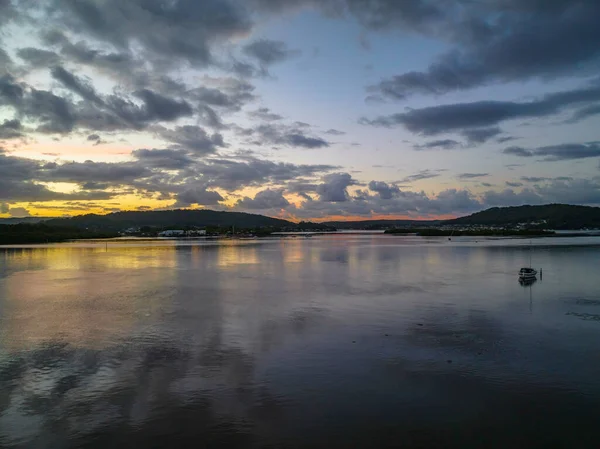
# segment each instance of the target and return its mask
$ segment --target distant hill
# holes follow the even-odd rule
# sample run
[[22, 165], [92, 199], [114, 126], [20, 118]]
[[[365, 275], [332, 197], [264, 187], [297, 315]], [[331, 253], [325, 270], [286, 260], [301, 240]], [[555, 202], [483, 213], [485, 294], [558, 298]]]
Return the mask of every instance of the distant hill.
[[550, 229], [567, 229], [600, 228], [600, 208], [596, 207], [580, 206], [561, 204], [548, 204], [550, 205], [507, 207], [501, 208], [497, 207], [467, 216], [443, 222], [447, 224], [466, 225], [515, 225], [521, 223], [539, 223], [539, 227]]
[[117, 235], [107, 232], [95, 232], [78, 228], [60, 227], [49, 226], [43, 223], [20, 223], [11, 225], [0, 225], [0, 245], [25, 244], [30, 244], [56, 242], [62, 242], [77, 239], [94, 239], [115, 237]]
[[26, 223], [29, 224], [33, 224], [42, 222], [52, 219], [48, 217], [26, 217], [18, 218], [12, 217], [10, 218], [0, 218], [0, 225], [9, 225]]
[[417, 226], [432, 226], [441, 223], [441, 221], [415, 220], [365, 220], [363, 221], [337, 221], [323, 222], [322, 224], [333, 227], [337, 229], [360, 230], [369, 230], [386, 229], [398, 227]]
[[109, 232], [118, 231], [129, 228], [140, 227], [175, 228], [195, 226], [200, 227], [235, 227], [241, 229], [248, 229], [266, 227], [274, 227], [279, 228], [296, 225], [294, 223], [284, 220], [253, 214], [234, 212], [224, 212], [208, 210], [171, 210], [167, 211], [154, 211], [140, 212], [134, 211], [113, 213], [106, 215], [91, 214], [67, 218], [49, 220], [45, 223], [52, 226], [64, 226], [97, 231], [100, 230]]

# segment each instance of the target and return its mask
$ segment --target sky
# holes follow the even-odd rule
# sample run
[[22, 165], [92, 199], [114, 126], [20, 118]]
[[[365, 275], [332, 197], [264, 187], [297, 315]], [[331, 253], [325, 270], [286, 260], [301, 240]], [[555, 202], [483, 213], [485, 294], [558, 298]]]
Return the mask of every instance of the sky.
[[595, 0], [0, 0], [0, 217], [61, 216], [134, 210], [201, 208], [257, 213], [294, 220], [457, 217], [495, 206], [558, 203], [600, 206], [600, 2]]

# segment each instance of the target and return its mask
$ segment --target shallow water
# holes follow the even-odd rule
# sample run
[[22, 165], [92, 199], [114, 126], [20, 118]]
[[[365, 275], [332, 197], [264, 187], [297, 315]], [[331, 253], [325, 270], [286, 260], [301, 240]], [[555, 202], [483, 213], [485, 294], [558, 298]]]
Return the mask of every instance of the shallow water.
[[[600, 238], [543, 238], [530, 240], [454, 238], [433, 238], [356, 235], [209, 243], [137, 242], [88, 243], [0, 249], [0, 448], [258, 447], [600, 448], [600, 279]], [[543, 278], [529, 287], [517, 283], [518, 268], [528, 265], [531, 252], [533, 267], [543, 268]]]

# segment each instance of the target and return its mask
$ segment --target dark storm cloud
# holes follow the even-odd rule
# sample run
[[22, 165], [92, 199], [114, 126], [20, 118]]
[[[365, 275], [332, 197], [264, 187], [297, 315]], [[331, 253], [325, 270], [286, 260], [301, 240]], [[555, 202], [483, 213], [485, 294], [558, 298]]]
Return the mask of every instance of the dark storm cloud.
[[240, 209], [253, 210], [264, 210], [264, 211], [276, 209], [284, 209], [290, 206], [289, 202], [283, 195], [283, 189], [266, 189], [257, 193], [254, 198], [245, 197], [237, 201], [235, 207]]
[[358, 184], [349, 173], [333, 173], [323, 177], [323, 183], [318, 185], [316, 191], [319, 196], [321, 201], [326, 202], [343, 202], [348, 201], [349, 197], [347, 189], [350, 186]]
[[249, 32], [252, 26], [248, 14], [233, 1], [219, 0], [207, 0], [203, 1], [183, 0], [165, 3], [161, 0], [132, 0], [125, 2], [118, 0], [108, 0], [101, 2], [93, 2], [89, 0], [59, 0], [56, 8], [52, 10], [49, 18], [75, 32], [83, 32], [99, 41], [127, 51], [137, 44], [153, 61], [163, 58], [184, 60], [195, 66], [206, 66], [214, 60], [210, 50], [210, 44], [217, 40], [222, 40]]
[[489, 173], [462, 173], [457, 176], [458, 179], [463, 180], [467, 180], [480, 178], [489, 176]]
[[424, 144], [419, 145], [415, 145], [413, 148], [418, 151], [425, 150], [450, 150], [455, 149], [461, 147], [460, 143], [454, 140], [448, 139], [439, 140], [428, 142]]
[[247, 55], [257, 60], [262, 66], [267, 67], [276, 63], [282, 62], [290, 58], [299, 54], [300, 52], [296, 50], [290, 50], [285, 42], [263, 39], [245, 45], [242, 51]]
[[462, 135], [467, 138], [468, 142], [471, 144], [478, 144], [483, 143], [503, 132], [499, 127], [492, 127], [488, 128], [468, 129], [463, 131]]
[[527, 102], [495, 101], [483, 101], [442, 105], [410, 110], [406, 112], [379, 117], [373, 120], [361, 119], [360, 123], [374, 126], [391, 127], [402, 125], [411, 132], [427, 135], [433, 135], [446, 132], [471, 130], [481, 128], [492, 127], [504, 121], [525, 118], [538, 118], [553, 115], [573, 106], [600, 101], [600, 86], [593, 86], [548, 94], [539, 99]]
[[11, 139], [16, 138], [23, 137], [23, 127], [20, 121], [16, 119], [11, 120], [4, 120], [4, 122], [0, 124], [0, 139]]
[[[596, 44], [600, 39], [600, 29], [597, 25], [600, 15], [600, 4], [594, 0], [540, 2], [536, 0], [496, 0], [474, 4], [464, 0], [450, 3], [442, 13], [443, 2], [437, 3], [435, 13], [445, 18], [445, 26], [439, 27], [437, 32], [431, 27], [422, 30], [426, 34], [437, 34], [456, 44], [454, 48], [443, 54], [423, 72], [413, 71], [385, 79], [369, 89], [376, 94], [391, 99], [402, 100], [415, 93], [430, 94], [443, 94], [451, 91], [468, 89], [496, 82], [518, 81], [533, 78], [549, 79], [558, 77], [589, 74], [600, 58], [600, 50]], [[424, 21], [433, 27], [437, 17], [433, 15]], [[458, 4], [464, 8], [459, 15], [451, 6]], [[380, 3], [366, 1], [367, 4]]]
[[533, 157], [538, 156], [543, 157], [547, 161], [555, 161], [581, 159], [585, 158], [600, 157], [600, 143], [596, 142], [581, 144], [573, 143], [540, 147], [533, 149], [527, 149], [519, 147], [510, 147], [503, 150], [503, 153], [522, 157]]

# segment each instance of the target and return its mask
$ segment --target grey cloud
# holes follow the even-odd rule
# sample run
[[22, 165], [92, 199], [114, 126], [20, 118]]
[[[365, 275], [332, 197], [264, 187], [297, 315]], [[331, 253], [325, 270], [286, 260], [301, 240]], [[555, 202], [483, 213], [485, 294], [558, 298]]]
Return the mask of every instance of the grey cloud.
[[536, 192], [530, 189], [525, 189], [520, 192], [516, 192], [511, 189], [507, 189], [500, 192], [488, 191], [483, 194], [483, 202], [486, 207], [511, 206], [515, 206], [531, 204], [531, 205], [540, 204], [544, 202], [543, 198]]
[[303, 180], [295, 180], [288, 183], [286, 187], [288, 192], [292, 193], [305, 194], [308, 192], [315, 192], [318, 186], [316, 183]]
[[45, 68], [50, 67], [56, 65], [60, 63], [60, 56], [56, 53], [52, 51], [30, 47], [18, 49], [17, 51], [17, 55], [31, 66], [35, 68]]
[[483, 143], [503, 132], [499, 127], [492, 127], [490, 128], [484, 128], [468, 129], [463, 131], [462, 134], [471, 144]]
[[520, 179], [523, 181], [530, 183], [536, 183], [544, 181], [550, 180], [550, 178], [544, 177], [521, 177]]
[[72, 131], [76, 122], [76, 116], [71, 104], [61, 97], [57, 96], [50, 92], [40, 90], [32, 89], [20, 112], [28, 116], [37, 120], [40, 124], [37, 129], [39, 132], [48, 133], [57, 133], [64, 134]]
[[59, 65], [51, 70], [51, 74], [53, 78], [59, 81], [68, 89], [76, 93], [84, 99], [93, 102], [97, 104], [104, 105], [104, 101], [98, 96], [91, 84], [77, 77]]
[[299, 54], [300, 52], [296, 50], [290, 50], [284, 42], [264, 39], [261, 39], [244, 46], [243, 51], [245, 54], [257, 60], [262, 65], [266, 67], [279, 62], [282, 62], [290, 58]]
[[200, 205], [216, 205], [224, 199], [218, 192], [207, 190], [205, 186], [200, 185], [198, 186], [189, 187], [176, 195], [177, 203], [176, 201], [175, 207], [183, 207], [195, 204]]
[[87, 140], [90, 141], [100, 141], [101, 139], [99, 135], [97, 134], [90, 134], [92, 135], [88, 135]]
[[20, 121], [16, 119], [11, 120], [5, 120], [0, 126], [0, 139], [9, 139], [18, 138], [23, 136], [23, 127]]
[[530, 157], [534, 156], [532, 152], [521, 147], [512, 146], [514, 147], [510, 147], [503, 150], [503, 153], [506, 154], [522, 157]]
[[172, 121], [182, 117], [191, 116], [193, 113], [191, 106], [184, 100], [178, 101], [164, 96], [147, 89], [143, 89], [133, 94], [145, 102], [147, 119], [154, 118], [165, 121]]
[[460, 143], [454, 140], [448, 139], [442, 140], [437, 140], [425, 143], [426, 144], [415, 145], [413, 148], [418, 151], [425, 150], [439, 150], [437, 149], [446, 150], [450, 150], [455, 149], [461, 147]]
[[301, 127], [270, 124], [263, 124], [253, 129], [252, 132], [257, 134], [260, 139], [259, 144], [266, 143], [311, 149], [329, 147], [330, 144], [326, 140], [316, 137], [307, 136]]
[[215, 110], [208, 106], [202, 106], [198, 112], [198, 117], [201, 122], [207, 126], [216, 130], [227, 129], [229, 126], [223, 123], [220, 116], [215, 112]]
[[87, 0], [61, 1], [61, 8], [55, 9], [52, 19], [61, 22], [69, 29], [76, 31], [84, 30], [98, 40], [128, 51], [135, 43], [153, 59], [170, 58], [177, 58], [197, 66], [204, 66], [211, 63], [213, 58], [209, 48], [210, 43], [217, 40], [225, 40], [236, 35], [246, 33], [251, 29], [251, 23], [248, 15], [233, 2], [218, 0], [209, 0], [198, 2], [189, 0], [165, 3], [158, 0], [131, 0], [125, 3], [118, 0], [107, 0], [98, 4]]
[[575, 112], [572, 118], [567, 122], [574, 123], [596, 115], [600, 115], [600, 105], [593, 105], [581, 109]]
[[408, 183], [421, 180], [434, 178], [440, 176], [440, 173], [437, 171], [432, 171], [428, 169], [424, 170], [422, 170], [414, 174], [404, 177], [400, 182], [404, 183]]
[[326, 147], [330, 146], [328, 142], [320, 138], [311, 137], [298, 133], [293, 133], [285, 136], [285, 143], [291, 146], [301, 147], [306, 148], [313, 149]]
[[207, 186], [220, 188], [230, 191], [234, 191], [244, 187], [255, 186], [267, 184], [283, 184], [293, 180], [311, 177], [332, 171], [338, 167], [327, 165], [299, 165], [287, 163], [277, 162], [249, 157], [242, 160], [218, 159], [209, 159], [195, 164], [190, 170], [189, 175], [191, 179], [201, 179]]
[[[45, 201], [75, 199], [106, 199], [111, 198], [113, 194], [106, 192], [83, 192], [65, 193], [52, 191], [45, 186], [36, 182], [49, 179], [42, 179], [43, 175], [43, 168], [40, 162], [34, 160], [12, 156], [8, 156], [0, 151], [0, 200], [11, 202], [32, 201]], [[55, 165], [50, 166], [50, 170], [54, 170], [58, 167]]]
[[558, 178], [544, 185], [536, 187], [536, 191], [549, 202], [573, 204], [583, 204], [596, 205], [600, 204], [600, 182], [586, 179], [562, 180]]
[[507, 181], [506, 184], [509, 187], [519, 187], [523, 186], [523, 183], [517, 182], [511, 182]]
[[76, 182], [80, 183], [91, 182], [108, 182], [118, 184], [125, 184], [130, 181], [150, 175], [149, 169], [133, 162], [112, 163], [88, 161], [82, 162], [70, 162], [62, 164], [50, 163], [45, 165], [38, 178], [48, 181], [63, 182]]
[[9, 212], [10, 208], [10, 207], [7, 203], [1, 202], [0, 203], [0, 213], [5, 214]]
[[181, 150], [165, 149], [139, 149], [132, 152], [132, 156], [139, 160], [144, 167], [156, 168], [170, 170], [180, 170], [188, 167], [194, 164], [194, 160], [190, 158], [186, 152]]
[[492, 127], [504, 121], [525, 118], [537, 118], [556, 114], [571, 106], [593, 102], [600, 101], [600, 86], [593, 86], [549, 94], [539, 99], [527, 102], [495, 101], [481, 101], [470, 103], [460, 103], [428, 107], [380, 117], [373, 120], [362, 118], [360, 122], [367, 125], [389, 127], [401, 125], [412, 132], [427, 135], [433, 135], [446, 132]]
[[192, 125], [187, 125], [174, 128], [176, 129], [157, 128], [158, 134], [164, 139], [198, 155], [204, 155], [214, 153], [220, 147], [225, 147], [222, 135], [218, 133], [210, 135], [200, 127]]
[[388, 184], [384, 182], [378, 181], [371, 181], [368, 186], [371, 191], [378, 193], [381, 199], [391, 199], [395, 194], [399, 194], [400, 190], [398, 186]]
[[511, 136], [503, 136], [505, 137], [500, 137], [496, 139], [496, 142], [501, 143], [518, 139], [518, 138]]
[[332, 173], [323, 177], [323, 183], [318, 185], [316, 190], [322, 202], [343, 202], [348, 201], [349, 197], [347, 189], [348, 187], [356, 184], [356, 182], [349, 173]]
[[278, 121], [283, 119], [284, 117], [278, 114], [273, 113], [267, 108], [260, 108], [256, 110], [248, 112], [247, 114], [250, 118], [265, 121]]
[[25, 94], [24, 89], [21, 84], [17, 83], [15, 79], [9, 74], [4, 74], [6, 75], [0, 76], [0, 105], [6, 105], [15, 106], [21, 103]]
[[456, 176], [461, 180], [466, 180], [480, 178], [489, 176], [489, 173], [463, 173]]
[[347, 133], [345, 132], [334, 129], [330, 129], [326, 131], [325, 134], [337, 136], [345, 135]]
[[258, 192], [253, 199], [246, 197], [237, 201], [236, 208], [251, 210], [263, 210], [284, 209], [290, 206], [289, 202], [283, 195], [283, 189], [265, 189], [265, 190]]
[[555, 161], [579, 159], [596, 157], [600, 157], [600, 143], [595, 142], [584, 144], [577, 144], [573, 143], [540, 147], [533, 149], [526, 149], [519, 147], [510, 147], [503, 150], [504, 153], [522, 157], [528, 157], [541, 156], [547, 161]]
[[[600, 5], [594, 0], [582, 0], [575, 2], [559, 0], [550, 5], [546, 2], [536, 1], [496, 0], [472, 6], [466, 1], [452, 2], [443, 15], [446, 19], [447, 38], [456, 42], [458, 46], [441, 56], [424, 72], [409, 72], [386, 79], [369, 89], [381, 96], [393, 99], [403, 99], [415, 93], [430, 94], [442, 94], [456, 90], [462, 90], [497, 82], [507, 82], [534, 78], [549, 79], [566, 75], [587, 74], [598, 60], [600, 53], [596, 44], [600, 39], [600, 29], [596, 26], [600, 13]], [[464, 9], [462, 14], [456, 14], [451, 4], [460, 4]], [[428, 20], [432, 26], [434, 21]]]
[[438, 193], [438, 196], [429, 196], [422, 192], [399, 191], [393, 190], [391, 197], [384, 198], [380, 195], [370, 195], [363, 191], [343, 202], [309, 201], [303, 202], [302, 207], [295, 210], [294, 214], [299, 216], [318, 217], [335, 215], [350, 216], [356, 215], [369, 216], [374, 214], [379, 215], [405, 215], [419, 217], [442, 214], [465, 213], [482, 209], [482, 204], [469, 192], [465, 190], [449, 189]]

